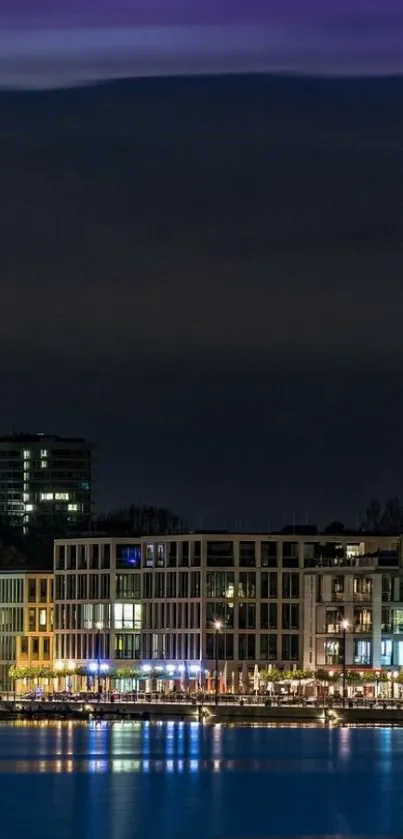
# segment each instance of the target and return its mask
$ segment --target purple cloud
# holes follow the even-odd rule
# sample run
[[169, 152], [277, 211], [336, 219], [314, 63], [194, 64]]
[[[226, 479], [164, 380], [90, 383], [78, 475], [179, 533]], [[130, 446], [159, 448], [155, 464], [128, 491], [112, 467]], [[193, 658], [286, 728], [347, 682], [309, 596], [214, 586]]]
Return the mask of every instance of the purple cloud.
[[331, 74], [372, 74], [401, 73], [403, 69], [403, 18], [399, 0], [334, 0], [330, 3], [314, 0], [174, 0], [63, 0], [56, 5], [53, 0], [18, 0], [3, 0], [0, 13], [0, 85], [37, 86], [61, 85], [126, 76], [218, 72], [241, 72], [262, 71]]

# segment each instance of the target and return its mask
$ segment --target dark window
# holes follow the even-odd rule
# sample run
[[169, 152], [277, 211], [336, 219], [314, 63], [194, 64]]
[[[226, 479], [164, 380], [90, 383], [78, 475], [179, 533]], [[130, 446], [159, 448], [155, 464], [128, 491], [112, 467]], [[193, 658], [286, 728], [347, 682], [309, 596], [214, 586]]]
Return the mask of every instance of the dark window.
[[245, 542], [241, 541], [239, 544], [239, 565], [242, 567], [255, 567], [256, 563], [256, 559], [255, 542], [251, 541]]
[[36, 600], [36, 580], [34, 579], [29, 578], [28, 581], [28, 601], [31, 602], [35, 602]]
[[178, 598], [188, 598], [188, 587], [189, 577], [188, 573], [184, 572], [179, 572], [178, 587]]
[[190, 572], [190, 598], [200, 598], [200, 572]]
[[240, 661], [255, 659], [255, 635], [239, 634], [239, 659]]
[[193, 543], [193, 552], [192, 565], [195, 567], [199, 567], [201, 564], [201, 541], [197, 541]]
[[110, 599], [110, 578], [108, 574], [100, 574], [100, 599]]
[[177, 561], [177, 543], [175, 542], [170, 542], [168, 546], [168, 567], [176, 567]]
[[166, 597], [169, 598], [175, 598], [176, 596], [176, 572], [172, 572], [167, 574], [167, 588]]
[[277, 542], [273, 541], [267, 542], [261, 542], [261, 567], [277, 567]]
[[180, 561], [180, 565], [183, 567], [188, 567], [189, 563], [189, 541], [185, 541], [181, 543]]
[[206, 646], [205, 655], [206, 659], [215, 661], [216, 655], [216, 643], [217, 645], [217, 656], [219, 661], [228, 660], [232, 660], [234, 656], [234, 638], [232, 634], [220, 634], [217, 636], [213, 633], [206, 633]]
[[277, 628], [278, 615], [277, 610], [277, 603], [261, 603], [260, 608], [260, 625], [261, 629], [266, 630], [276, 630]]
[[99, 545], [97, 544], [93, 544], [90, 548], [90, 568], [94, 570], [98, 569], [99, 565]]
[[299, 595], [299, 574], [295, 573], [286, 573], [288, 572], [282, 574], [282, 595], [284, 599], [292, 599], [294, 598], [298, 599]]
[[37, 638], [33, 638], [32, 641], [32, 654], [33, 658], [39, 658], [39, 639]]
[[298, 558], [298, 542], [283, 542], [282, 549], [282, 554], [283, 560], [286, 558]]
[[282, 562], [283, 568], [298, 568], [299, 566], [299, 561], [298, 557], [283, 557], [283, 561]]
[[117, 633], [115, 637], [115, 659], [127, 659], [136, 660], [140, 659], [140, 634]]
[[55, 586], [56, 592], [55, 592], [57, 600], [61, 600], [65, 599], [65, 576], [63, 575], [57, 575], [56, 578], [56, 584]]
[[69, 545], [67, 548], [67, 554], [68, 560], [67, 565], [68, 569], [73, 570], [77, 569], [76, 568], [76, 545]]
[[156, 572], [155, 576], [154, 597], [159, 598], [165, 598], [165, 574], [162, 572]]
[[57, 569], [63, 570], [65, 567], [65, 546], [60, 544], [57, 548], [57, 554], [56, 552], [57, 560]]
[[294, 629], [299, 629], [299, 605], [292, 603], [283, 603], [282, 608], [282, 627], [287, 630]]
[[67, 575], [67, 586], [66, 599], [68, 600], [72, 600], [76, 599], [76, 576], [72, 574], [68, 574], [70, 575]]
[[28, 638], [26, 637], [22, 637], [21, 640], [21, 653], [23, 656], [28, 655]]
[[143, 577], [143, 598], [147, 599], [151, 599], [153, 595], [152, 594], [152, 574], [150, 573], [145, 573]]
[[239, 629], [256, 629], [256, 608], [255, 604], [247, 603], [239, 603], [238, 608], [238, 613]]
[[81, 575], [77, 575], [77, 599], [82, 600], [87, 600], [87, 575], [83, 574], [79, 574]]
[[261, 574], [261, 599], [277, 599], [278, 595], [278, 577], [277, 572], [265, 572]]
[[107, 569], [111, 568], [110, 567], [111, 552], [111, 548], [110, 544], [104, 544], [102, 550], [102, 568]]
[[207, 544], [207, 567], [232, 567], [234, 564], [233, 547], [233, 543], [231, 542], [220, 541], [216, 542], [209, 541]]
[[261, 660], [268, 661], [277, 661], [277, 635], [260, 635], [260, 656]]
[[45, 603], [47, 602], [47, 580], [45, 579], [41, 579], [40, 582], [40, 602]]
[[44, 638], [43, 641], [43, 655], [44, 659], [49, 659], [50, 657], [50, 639], [48, 638]]
[[116, 597], [124, 599], [141, 599], [141, 575], [138, 573], [125, 573], [123, 574], [117, 574], [116, 579]]
[[282, 661], [297, 661], [299, 658], [299, 635], [282, 635]]
[[32, 608], [30, 608], [28, 614], [28, 628], [29, 632], [37, 631], [36, 630], [36, 609]]

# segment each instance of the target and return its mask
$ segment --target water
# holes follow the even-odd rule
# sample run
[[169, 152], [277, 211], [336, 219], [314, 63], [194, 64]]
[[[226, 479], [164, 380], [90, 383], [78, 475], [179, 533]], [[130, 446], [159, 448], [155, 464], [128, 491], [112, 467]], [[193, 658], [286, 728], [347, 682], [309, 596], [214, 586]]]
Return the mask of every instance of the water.
[[1, 836], [29, 839], [170, 839], [252, 839], [275, 836], [318, 836], [324, 834], [342, 836], [403, 836], [403, 729], [375, 728], [253, 727], [202, 726], [196, 723], [123, 723], [110, 724], [31, 723], [0, 725]]

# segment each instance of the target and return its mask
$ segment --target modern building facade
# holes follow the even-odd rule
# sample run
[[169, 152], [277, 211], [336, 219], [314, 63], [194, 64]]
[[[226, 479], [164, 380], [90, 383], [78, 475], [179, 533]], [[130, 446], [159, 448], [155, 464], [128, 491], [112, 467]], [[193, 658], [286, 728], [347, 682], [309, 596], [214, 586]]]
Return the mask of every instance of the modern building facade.
[[53, 574], [49, 572], [27, 572], [24, 577], [23, 625], [22, 634], [17, 637], [16, 646], [16, 667], [27, 668], [31, 670], [43, 668], [53, 669]]
[[15, 667], [27, 668], [33, 671], [41, 667], [53, 668], [53, 572], [22, 570], [17, 572], [7, 571], [0, 571], [0, 691], [7, 692], [13, 689], [13, 680], [10, 676], [10, 668]]
[[92, 667], [138, 666], [151, 673], [173, 672], [175, 668], [193, 672], [213, 673], [217, 654], [222, 679], [229, 688], [250, 677], [256, 665], [261, 669], [269, 666], [314, 668], [340, 666], [343, 660], [341, 619], [349, 620], [347, 666], [395, 666], [400, 660], [400, 617], [403, 613], [403, 601], [399, 607], [403, 584], [401, 538], [286, 534], [246, 535], [203, 533], [140, 539], [102, 539], [56, 540], [54, 560], [55, 586], [55, 657], [59, 666]]
[[18, 638], [23, 631], [24, 613], [24, 572], [0, 571], [0, 691], [11, 691], [12, 686], [9, 674], [10, 668], [16, 664], [17, 644]]
[[87, 522], [91, 515], [93, 472], [93, 445], [80, 438], [67, 438], [53, 435], [37, 434], [16, 434], [9, 436], [0, 436], [0, 518], [15, 526], [27, 529], [34, 520], [45, 521], [62, 516], [73, 522]]

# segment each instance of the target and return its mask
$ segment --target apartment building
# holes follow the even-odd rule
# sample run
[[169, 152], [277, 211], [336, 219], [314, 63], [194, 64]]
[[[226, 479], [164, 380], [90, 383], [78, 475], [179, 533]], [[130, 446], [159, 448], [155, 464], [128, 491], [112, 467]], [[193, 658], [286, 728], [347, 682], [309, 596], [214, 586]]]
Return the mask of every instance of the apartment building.
[[73, 522], [87, 522], [91, 516], [93, 468], [92, 464], [93, 452], [93, 445], [82, 438], [71, 438], [45, 434], [15, 434], [7, 436], [0, 436], [0, 516], [10, 524], [27, 531], [31, 523], [50, 520], [62, 516]]
[[16, 639], [16, 658], [15, 662], [17, 667], [27, 667], [30, 671], [36, 668], [53, 668], [53, 572], [27, 572], [24, 577], [23, 623], [22, 632]]
[[[217, 652], [220, 670], [229, 685], [269, 664], [286, 668], [335, 666], [343, 660], [341, 614], [348, 620], [352, 631], [348, 633], [349, 665], [378, 666], [387, 660], [386, 653], [395, 637], [385, 637], [384, 626], [399, 626], [399, 600], [382, 601], [382, 591], [400, 598], [401, 539], [375, 538], [348, 535], [336, 536], [289, 534], [252, 535], [195, 533], [180, 536], [134, 539], [99, 539], [56, 540], [54, 560], [55, 584], [55, 656], [58, 666], [103, 667], [122, 665], [138, 666], [151, 673], [174, 672], [175, 668], [195, 672], [201, 667], [205, 674], [213, 674]], [[332, 595], [345, 595], [345, 612]], [[391, 666], [400, 653], [391, 653]], [[330, 612], [334, 605], [340, 609], [337, 613]]]
[[5, 570], [0, 572], [0, 691], [7, 692], [13, 689], [13, 681], [9, 675], [11, 667], [20, 666], [34, 668], [44, 666], [53, 668], [53, 572], [48, 572], [25, 570], [15, 571]]
[[403, 579], [401, 539], [367, 539], [356, 543], [344, 545], [340, 542], [323, 543], [321, 555], [317, 555], [317, 546], [305, 546], [304, 601], [303, 666], [317, 668], [326, 667], [336, 669], [342, 666], [345, 658], [348, 667], [397, 668], [403, 666]]

